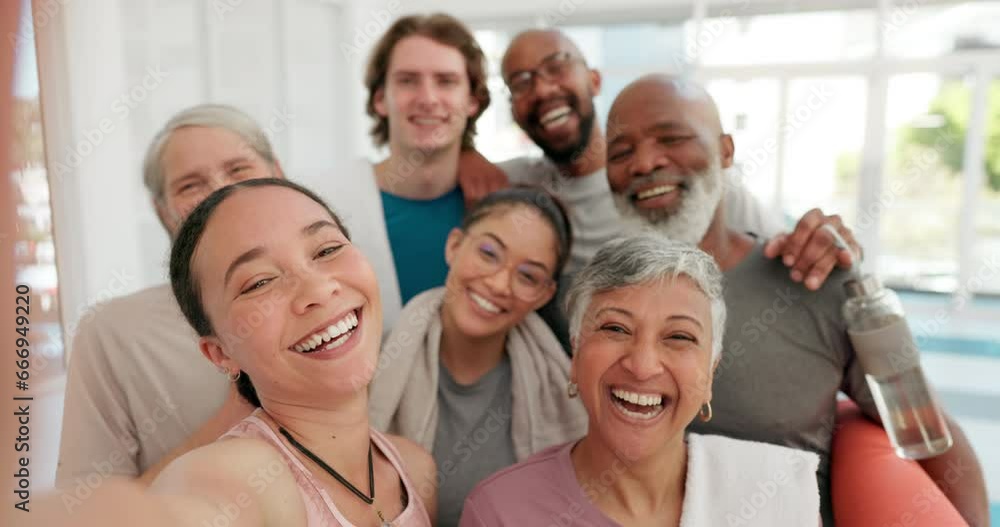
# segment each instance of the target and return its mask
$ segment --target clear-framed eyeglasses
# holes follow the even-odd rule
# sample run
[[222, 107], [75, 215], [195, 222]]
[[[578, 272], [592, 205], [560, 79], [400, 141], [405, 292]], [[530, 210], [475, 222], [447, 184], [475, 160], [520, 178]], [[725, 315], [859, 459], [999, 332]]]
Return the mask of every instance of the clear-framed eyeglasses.
[[471, 259], [475, 264], [478, 276], [491, 276], [501, 271], [510, 270], [510, 286], [512, 295], [525, 302], [532, 302], [540, 299], [554, 283], [550, 273], [541, 266], [525, 262], [512, 264], [507, 250], [492, 237], [484, 234], [471, 237], [471, 249], [474, 253]]

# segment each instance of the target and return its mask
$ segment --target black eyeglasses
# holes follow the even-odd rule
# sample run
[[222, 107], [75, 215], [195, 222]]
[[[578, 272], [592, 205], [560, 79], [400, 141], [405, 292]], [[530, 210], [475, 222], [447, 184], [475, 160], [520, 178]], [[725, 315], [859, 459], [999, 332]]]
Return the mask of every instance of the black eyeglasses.
[[578, 59], [568, 52], [562, 51], [549, 56], [542, 60], [540, 64], [532, 70], [520, 71], [510, 76], [506, 81], [512, 99], [522, 98], [534, 90], [536, 76], [550, 82], [560, 80], [565, 76], [573, 62]]

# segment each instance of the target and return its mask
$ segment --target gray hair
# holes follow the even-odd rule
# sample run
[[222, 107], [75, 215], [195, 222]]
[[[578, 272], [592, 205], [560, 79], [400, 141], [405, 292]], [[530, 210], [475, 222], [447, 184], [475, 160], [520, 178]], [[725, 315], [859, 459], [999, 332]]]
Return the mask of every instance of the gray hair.
[[172, 117], [154, 137], [147, 150], [143, 163], [143, 182], [155, 201], [162, 201], [165, 193], [165, 175], [161, 160], [165, 148], [174, 131], [186, 127], [197, 127], [220, 128], [227, 130], [237, 135], [252, 149], [266, 161], [273, 164], [275, 157], [270, 141], [264, 131], [254, 119], [244, 112], [232, 106], [217, 104], [201, 104], [183, 110]]
[[712, 319], [712, 359], [717, 360], [722, 350], [726, 316], [726, 309], [723, 295], [722, 274], [713, 258], [696, 247], [671, 241], [660, 234], [650, 231], [614, 240], [603, 245], [592, 259], [576, 276], [566, 296], [566, 309], [570, 323], [570, 334], [574, 341], [579, 338], [584, 317], [595, 294], [684, 275], [690, 278], [709, 299]]

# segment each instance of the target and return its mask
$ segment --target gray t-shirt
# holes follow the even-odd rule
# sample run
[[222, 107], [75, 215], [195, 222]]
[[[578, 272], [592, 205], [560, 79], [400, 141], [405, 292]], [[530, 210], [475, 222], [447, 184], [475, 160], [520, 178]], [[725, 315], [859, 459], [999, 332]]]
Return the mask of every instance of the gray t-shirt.
[[877, 419], [877, 410], [847, 334], [841, 308], [846, 298], [842, 285], [850, 274], [840, 269], [834, 270], [819, 291], [812, 292], [788, 278], [788, 269], [779, 261], [763, 257], [763, 242], [758, 242], [741, 263], [725, 273], [726, 328], [722, 356], [713, 381], [713, 419], [706, 424], [696, 417], [689, 430], [702, 434], [714, 434], [787, 446], [811, 451], [821, 455], [818, 476], [824, 524], [833, 525], [829, 479], [830, 456], [838, 391], [842, 391], [868, 415]]
[[432, 454], [437, 465], [439, 477], [438, 498], [438, 526], [449, 527], [458, 525], [466, 495], [482, 480], [501, 469], [516, 463], [511, 426], [512, 396], [512, 371], [509, 357], [505, 353], [500, 364], [471, 385], [463, 385], [456, 382], [444, 366], [440, 365], [438, 392], [438, 422]]
[[521, 157], [502, 162], [497, 165], [507, 174], [511, 184], [539, 185], [562, 200], [567, 209], [574, 236], [570, 257], [567, 262], [565, 273], [571, 275], [584, 266], [604, 243], [617, 237], [621, 232], [620, 215], [613, 201], [605, 170], [600, 170], [578, 177], [561, 177], [556, 166], [544, 158], [533, 158]]

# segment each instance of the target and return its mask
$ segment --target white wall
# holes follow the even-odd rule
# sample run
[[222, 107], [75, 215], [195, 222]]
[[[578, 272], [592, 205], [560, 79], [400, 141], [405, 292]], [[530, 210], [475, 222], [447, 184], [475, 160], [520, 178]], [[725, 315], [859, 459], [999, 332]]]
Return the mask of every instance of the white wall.
[[392, 14], [384, 2], [313, 0], [104, 0], [96, 2], [49, 3], [58, 7], [40, 16], [36, 5], [36, 29], [47, 156], [49, 166], [64, 332], [68, 343], [78, 320], [91, 303], [165, 282], [169, 241], [153, 210], [141, 179], [141, 161], [151, 136], [177, 111], [202, 101], [234, 104], [253, 115], [269, 133], [288, 177], [321, 191], [325, 177], [350, 177], [338, 171], [339, 164], [358, 155], [366, 145], [368, 124], [363, 109], [361, 71], [371, 43], [391, 22]]

